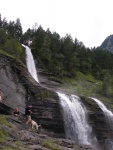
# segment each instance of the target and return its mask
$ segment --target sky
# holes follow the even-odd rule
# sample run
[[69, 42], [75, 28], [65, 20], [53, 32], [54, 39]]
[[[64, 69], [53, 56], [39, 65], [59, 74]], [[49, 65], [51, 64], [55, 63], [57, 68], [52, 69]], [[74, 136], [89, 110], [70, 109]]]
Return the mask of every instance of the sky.
[[24, 33], [28, 28], [32, 29], [36, 22], [37, 23], [39, 27], [40, 24], [45, 31], [48, 27], [49, 28], [51, 32], [55, 32], [59, 33], [60, 36], [63, 37], [67, 34], [69, 34], [72, 36], [73, 40], [76, 38], [84, 44], [85, 46], [90, 48], [100, 46], [105, 39], [110, 35], [113, 34], [113, 0], [0, 0], [0, 11], [2, 18], [6, 18], [7, 22], [12, 21], [16, 21], [17, 18], [20, 18], [20, 20], [22, 27]]

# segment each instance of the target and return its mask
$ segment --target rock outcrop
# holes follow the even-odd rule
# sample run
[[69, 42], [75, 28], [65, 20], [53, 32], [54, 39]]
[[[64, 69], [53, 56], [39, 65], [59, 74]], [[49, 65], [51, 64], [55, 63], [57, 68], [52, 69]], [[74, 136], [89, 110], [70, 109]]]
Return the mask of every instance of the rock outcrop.
[[[23, 66], [20, 62], [18, 62], [12, 58], [4, 56], [5, 55], [0, 55], [0, 79], [1, 77], [0, 84], [0, 88], [1, 88], [4, 95], [3, 102], [6, 106], [11, 108], [13, 109], [17, 107], [18, 107], [21, 113], [24, 114], [25, 109], [26, 105], [30, 105], [29, 104], [33, 106], [33, 114], [32, 116], [34, 120], [38, 121], [42, 126], [44, 128], [51, 131], [59, 134], [64, 137], [64, 133], [63, 120], [61, 111], [60, 106], [59, 99], [56, 93], [51, 90], [41, 87], [31, 76], [27, 70], [27, 68]], [[7, 110], [6, 108], [6, 112], [7, 114]]]

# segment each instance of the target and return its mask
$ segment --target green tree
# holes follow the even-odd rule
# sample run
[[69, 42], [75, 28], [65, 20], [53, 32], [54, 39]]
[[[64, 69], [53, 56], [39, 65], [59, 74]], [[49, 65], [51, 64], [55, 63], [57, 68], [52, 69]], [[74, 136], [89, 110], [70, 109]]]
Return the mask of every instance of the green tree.
[[2, 24], [1, 13], [0, 16], [0, 28], [2, 28]]
[[28, 41], [31, 40], [29, 41], [33, 41], [33, 30], [31, 30], [30, 28], [23, 34], [25, 35], [22, 35], [21, 39], [21, 43], [23, 43], [27, 45], [28, 45]]
[[39, 52], [40, 57], [44, 65], [49, 69], [51, 62], [51, 55], [50, 44], [50, 40], [47, 34], [44, 39], [44, 41], [41, 48]]
[[8, 25], [7, 26], [8, 33], [13, 39], [15, 36], [15, 22], [14, 21], [10, 21]]
[[2, 50], [5, 44], [7, 39], [7, 35], [5, 30], [2, 28], [0, 28], [0, 48], [2, 48]]
[[14, 56], [19, 59], [21, 59], [21, 55], [23, 52], [23, 50], [21, 44], [15, 39], [10, 39], [8, 40], [7, 40], [6, 44], [5, 42], [4, 51], [5, 51], [10, 54]]
[[2, 21], [2, 26], [5, 30], [6, 29], [8, 24], [6, 18], [4, 17]]
[[70, 65], [71, 59], [73, 55], [73, 40], [71, 36], [67, 34], [63, 39], [62, 37], [62, 42], [61, 51], [65, 58], [64, 59], [64, 63], [63, 61], [64, 65], [64, 68], [68, 71], [70, 71], [71, 67], [70, 69]]
[[106, 70], [105, 75], [102, 85], [102, 90], [101, 91], [104, 96], [109, 97], [113, 97], [113, 91], [112, 93], [113, 89], [113, 80], [111, 75], [110, 75]]
[[20, 41], [22, 34], [22, 30], [21, 23], [19, 17], [18, 19], [17, 17], [16, 22], [14, 26], [14, 37], [18, 40]]

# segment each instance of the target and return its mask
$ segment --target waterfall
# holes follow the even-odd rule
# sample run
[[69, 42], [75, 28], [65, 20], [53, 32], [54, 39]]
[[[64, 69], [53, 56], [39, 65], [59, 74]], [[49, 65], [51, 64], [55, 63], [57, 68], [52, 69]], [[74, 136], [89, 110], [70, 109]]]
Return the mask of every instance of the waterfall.
[[106, 118], [108, 124], [111, 129], [113, 130], [113, 113], [109, 110], [108, 110], [104, 104], [99, 100], [95, 98], [89, 97], [92, 99], [96, 102], [103, 112]]
[[[92, 99], [96, 102], [103, 112], [106, 118], [106, 121], [111, 130], [113, 130], [113, 113], [111, 111], [107, 109], [105, 105], [99, 100], [95, 98], [89, 97]], [[105, 142], [105, 150], [113, 150], [113, 139], [106, 139]]]
[[22, 46], [25, 47], [26, 51], [26, 61], [28, 70], [34, 79], [39, 83], [39, 82], [38, 78], [35, 64], [33, 56], [31, 52], [31, 50], [27, 45], [26, 47], [23, 43]]
[[106, 139], [105, 142], [105, 150], [113, 150], [113, 139]]
[[84, 106], [81, 102], [79, 97], [75, 95], [68, 96], [64, 94], [57, 92], [58, 95], [61, 101], [61, 105], [63, 109], [63, 113], [65, 129], [66, 133], [66, 138], [73, 140], [74, 140], [80, 144], [89, 145], [93, 147], [95, 147], [97, 146], [97, 142], [96, 138], [92, 133], [92, 128], [93, 127], [89, 126], [87, 119], [87, 112]]

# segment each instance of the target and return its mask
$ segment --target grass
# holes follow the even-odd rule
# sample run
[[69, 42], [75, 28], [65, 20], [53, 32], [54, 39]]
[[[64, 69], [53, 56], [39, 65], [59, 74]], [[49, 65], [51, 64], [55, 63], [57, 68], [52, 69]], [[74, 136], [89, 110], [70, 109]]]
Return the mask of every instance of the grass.
[[3, 130], [5, 129], [0, 129], [0, 143], [5, 141], [8, 134], [7, 131]]
[[90, 96], [95, 94], [98, 93], [99, 90], [101, 86], [102, 82], [94, 79], [93, 76], [89, 75], [83, 75], [82, 73], [78, 73], [76, 77], [77, 78], [73, 78], [67, 79], [68, 78], [63, 79], [63, 83], [65, 84], [62, 84], [62, 88], [66, 89], [66, 91], [69, 91], [67, 92], [71, 93], [84, 96]]
[[[12, 124], [8, 123], [7, 118], [7, 116], [3, 115], [1, 115], [0, 118], [0, 124], [3, 125], [7, 126], [11, 128], [13, 127]], [[6, 130], [2, 129], [0, 129], [0, 142], [4, 142], [5, 141], [7, 136], [8, 136], [8, 132]]]
[[55, 145], [50, 141], [43, 141], [42, 146], [47, 148], [51, 150], [64, 150], [60, 147]]
[[40, 89], [40, 92], [39, 90], [37, 94], [36, 92], [36, 96], [39, 97], [44, 100], [48, 98], [50, 98], [54, 96], [53, 92], [46, 89]]
[[31, 150], [25, 146], [27, 145], [25, 145], [20, 141], [16, 141], [15, 144], [17, 145], [17, 149], [15, 150]]
[[85, 75], [80, 72], [78, 72], [75, 78], [65, 78], [61, 79], [62, 84], [61, 87], [63, 90], [65, 92], [69, 94], [74, 94], [80, 96], [90, 97], [94, 97], [98, 99], [103, 102], [106, 106], [107, 107], [112, 110], [113, 108], [113, 98], [111, 97], [105, 97], [103, 92], [102, 94], [102, 81], [98, 80], [96, 80], [93, 76], [89, 75]]
[[[8, 133], [7, 130], [0, 128], [0, 144], [4, 145], [2, 149], [3, 150], [31, 150], [25, 146], [27, 145], [24, 145], [21, 141], [17, 141], [13, 144], [15, 144], [15, 147], [14, 148], [7, 145], [5, 147], [4, 143], [7, 142]], [[8, 117], [9, 116], [3, 115], [1, 115], [0, 118], [0, 125], [4, 125], [12, 128], [14, 126], [12, 124], [7, 121]]]
[[3, 115], [1, 116], [0, 117], [0, 124], [5, 125], [12, 128], [14, 126], [12, 124], [7, 121], [7, 116]]
[[25, 64], [23, 62], [12, 55], [0, 49], [0, 54], [4, 55], [13, 59], [20, 63], [24, 68], [25, 66]]

